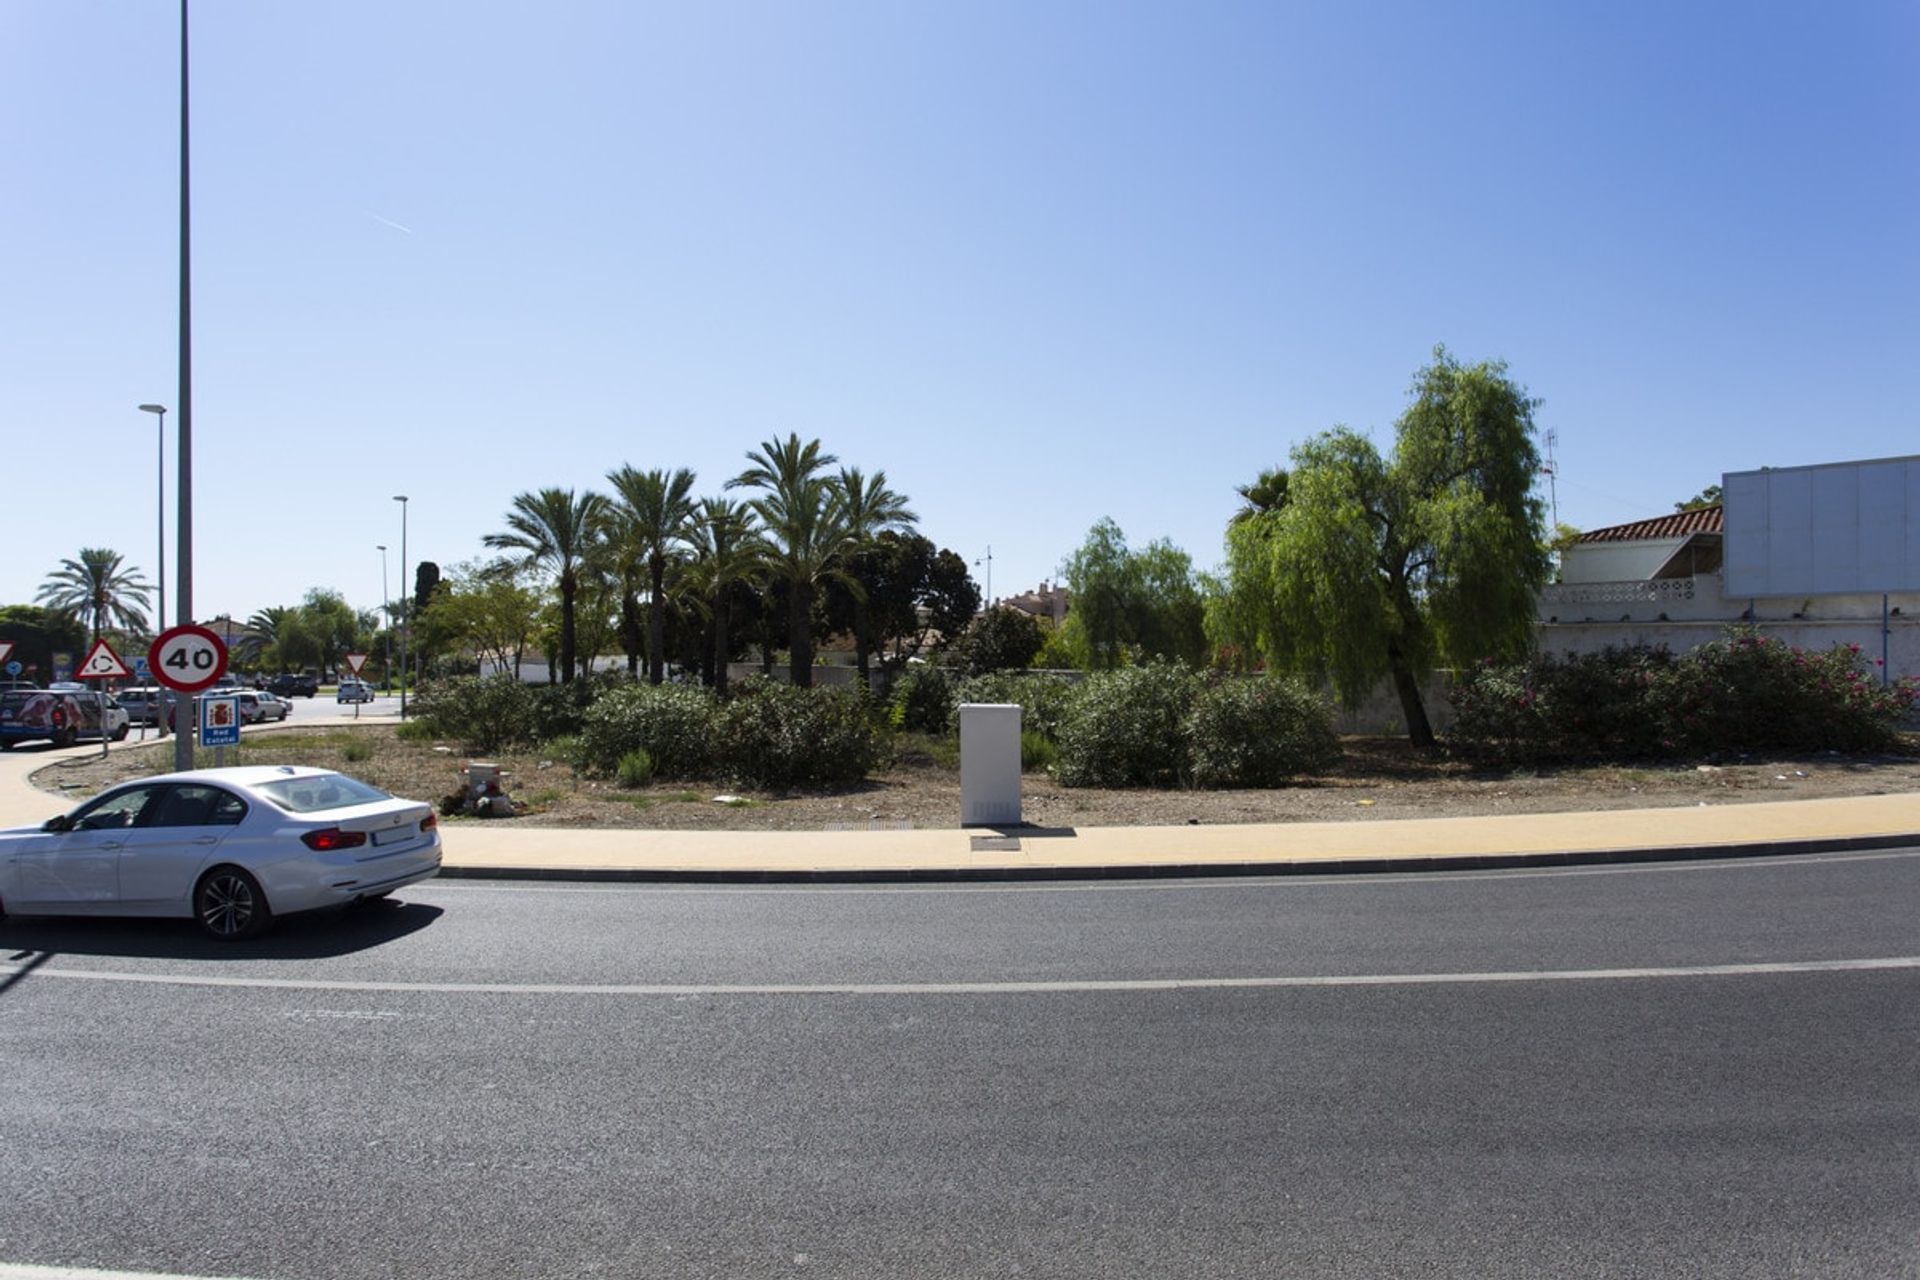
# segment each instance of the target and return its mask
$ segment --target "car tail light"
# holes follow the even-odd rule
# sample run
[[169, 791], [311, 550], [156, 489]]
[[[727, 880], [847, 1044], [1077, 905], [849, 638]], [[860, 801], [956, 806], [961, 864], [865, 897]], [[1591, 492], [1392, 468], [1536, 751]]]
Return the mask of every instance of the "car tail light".
[[420, 829], [423, 833], [433, 831], [437, 826], [437, 815], [430, 813], [420, 822]]
[[363, 846], [367, 840], [366, 832], [343, 830], [337, 826], [305, 833], [301, 837], [302, 842], [315, 851], [324, 852]]

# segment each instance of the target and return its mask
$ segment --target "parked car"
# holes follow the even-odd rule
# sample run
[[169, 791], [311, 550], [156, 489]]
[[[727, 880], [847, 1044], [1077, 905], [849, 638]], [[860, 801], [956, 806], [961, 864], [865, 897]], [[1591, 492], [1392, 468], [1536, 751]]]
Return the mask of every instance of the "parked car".
[[374, 700], [375, 692], [372, 686], [366, 682], [354, 677], [346, 677], [341, 679], [337, 689], [336, 703], [367, 703]]
[[319, 685], [317, 676], [310, 674], [281, 674], [273, 677], [269, 680], [266, 687], [271, 692], [282, 698], [297, 696], [312, 698], [317, 695]]
[[113, 696], [127, 712], [131, 723], [157, 726], [162, 720], [162, 706], [171, 701], [174, 695], [157, 686], [125, 688]]
[[270, 721], [284, 721], [290, 713], [290, 704], [270, 692], [259, 690], [242, 690], [237, 695], [243, 724], [252, 724]]
[[81, 686], [56, 686], [45, 690], [11, 689], [0, 693], [0, 750], [10, 750], [17, 742], [46, 740], [58, 747], [70, 746], [82, 738], [123, 740], [129, 732], [130, 717], [112, 696]]
[[37, 827], [0, 830], [0, 905], [12, 915], [125, 915], [191, 918], [216, 939], [233, 940], [256, 936], [278, 916], [374, 899], [436, 874], [443, 856], [436, 815], [430, 805], [396, 798], [352, 777], [312, 767], [254, 766], [167, 774], [124, 783]]

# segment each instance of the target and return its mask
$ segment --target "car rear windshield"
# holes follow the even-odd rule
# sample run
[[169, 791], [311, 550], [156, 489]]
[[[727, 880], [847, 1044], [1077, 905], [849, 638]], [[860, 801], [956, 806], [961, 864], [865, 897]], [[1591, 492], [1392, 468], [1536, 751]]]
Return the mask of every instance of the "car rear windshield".
[[356, 779], [343, 775], [293, 778], [263, 783], [256, 789], [274, 804], [290, 812], [302, 814], [360, 805], [391, 799], [390, 794]]

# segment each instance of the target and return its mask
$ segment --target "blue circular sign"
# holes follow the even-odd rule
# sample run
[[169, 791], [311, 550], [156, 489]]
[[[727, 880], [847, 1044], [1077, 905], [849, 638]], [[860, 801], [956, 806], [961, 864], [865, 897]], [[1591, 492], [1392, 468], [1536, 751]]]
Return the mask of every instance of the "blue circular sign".
[[8, 661], [5, 667], [7, 674], [14, 676], [19, 675], [23, 668], [21, 663], [16, 660]]

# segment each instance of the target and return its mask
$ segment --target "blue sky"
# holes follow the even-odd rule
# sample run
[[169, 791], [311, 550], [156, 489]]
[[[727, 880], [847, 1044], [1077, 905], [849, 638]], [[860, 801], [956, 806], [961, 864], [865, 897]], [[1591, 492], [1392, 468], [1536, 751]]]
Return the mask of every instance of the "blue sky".
[[[794, 430], [908, 493], [928, 536], [974, 560], [992, 548], [996, 596], [1049, 579], [1098, 518], [1112, 516], [1136, 545], [1165, 536], [1211, 568], [1239, 485], [1335, 422], [1390, 436], [1413, 373], [1441, 341], [1463, 359], [1504, 358], [1558, 437], [1560, 519], [1585, 529], [1661, 513], [1729, 470], [1915, 453], [1909, 374], [1920, 339], [1920, 9], [1910, 4], [1021, 4], [259, 3], [202, 0], [193, 7], [195, 615], [246, 615], [324, 585], [375, 608], [383, 542], [399, 594], [399, 492], [411, 495], [408, 551], [446, 566], [478, 556], [516, 493], [549, 485], [602, 488], [609, 469], [690, 466], [713, 494], [758, 442]], [[178, 6], [149, 0], [3, 0], [0, 9], [0, 373], [6, 483], [0, 602], [29, 602], [49, 571], [84, 546], [111, 545], [151, 577], [156, 539], [155, 421], [136, 405], [176, 402]]]

